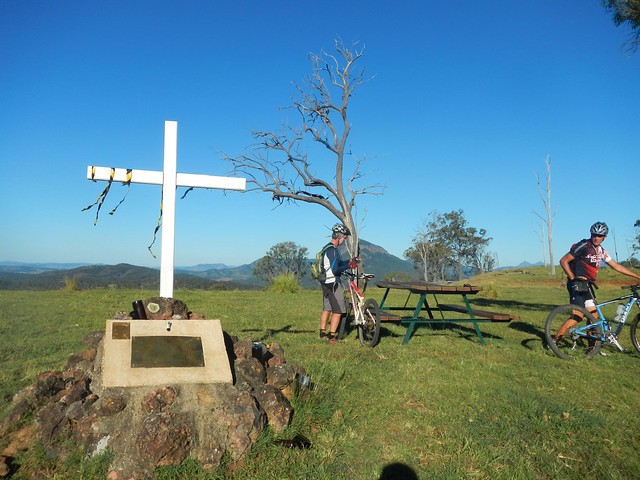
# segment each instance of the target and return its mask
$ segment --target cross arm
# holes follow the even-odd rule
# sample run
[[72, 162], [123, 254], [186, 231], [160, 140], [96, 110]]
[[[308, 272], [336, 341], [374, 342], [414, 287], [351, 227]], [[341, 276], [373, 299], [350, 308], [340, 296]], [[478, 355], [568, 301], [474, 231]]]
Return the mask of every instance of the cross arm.
[[[95, 166], [89, 166], [87, 169], [87, 179], [92, 180], [110, 181], [111, 180], [117, 182], [163, 185], [163, 172], [155, 171], [119, 168], [114, 168]], [[210, 175], [177, 173], [176, 186], [185, 187], [220, 189], [242, 191], [246, 189], [246, 178], [244, 178], [214, 176]]]

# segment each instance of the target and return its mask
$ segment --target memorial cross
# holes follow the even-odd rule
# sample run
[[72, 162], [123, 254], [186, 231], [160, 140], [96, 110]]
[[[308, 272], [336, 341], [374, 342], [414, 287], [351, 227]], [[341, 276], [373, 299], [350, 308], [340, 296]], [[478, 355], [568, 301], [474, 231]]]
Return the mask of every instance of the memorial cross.
[[164, 158], [163, 171], [155, 171], [89, 166], [87, 170], [87, 179], [94, 180], [162, 185], [162, 225], [161, 248], [160, 297], [173, 298], [175, 241], [175, 215], [176, 187], [183, 187], [244, 191], [246, 187], [246, 179], [241, 178], [213, 176], [209, 175], [177, 173], [177, 121], [165, 121], [164, 142]]

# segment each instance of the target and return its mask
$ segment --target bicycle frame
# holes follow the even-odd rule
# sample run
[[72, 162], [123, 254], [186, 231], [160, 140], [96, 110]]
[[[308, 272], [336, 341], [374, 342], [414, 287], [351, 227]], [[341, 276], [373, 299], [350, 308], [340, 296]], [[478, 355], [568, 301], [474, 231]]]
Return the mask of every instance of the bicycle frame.
[[361, 325], [365, 323], [364, 317], [364, 313], [363, 309], [365, 298], [364, 292], [366, 288], [368, 277], [364, 276], [365, 283], [363, 288], [363, 292], [360, 292], [353, 278], [358, 278], [354, 275], [348, 275], [349, 277], [348, 290], [351, 298], [351, 302], [353, 306], [354, 314], [354, 325]]
[[[375, 275], [363, 273], [359, 274], [347, 271], [343, 274], [350, 280], [345, 287], [345, 295], [351, 306], [351, 313], [347, 312], [341, 319], [339, 334], [338, 338], [343, 339], [345, 335], [345, 329], [349, 318], [353, 319], [349, 325], [356, 327], [358, 333], [358, 337], [362, 345], [368, 347], [374, 347], [378, 342], [380, 331], [380, 320], [379, 307], [376, 301], [371, 298], [365, 298], [364, 294], [368, 281]], [[356, 279], [361, 279], [365, 281], [361, 291], [357, 286]], [[348, 296], [346, 292], [348, 289]]]
[[[590, 339], [599, 340], [607, 344], [615, 346], [623, 352], [624, 349], [617, 340], [625, 325], [634, 303], [640, 308], [640, 298], [634, 290], [632, 293], [609, 300], [600, 303], [596, 301], [597, 322], [592, 323], [582, 326], [574, 327], [571, 331], [572, 334], [576, 334]], [[601, 308], [619, 302], [626, 299], [625, 309], [623, 313], [622, 318], [617, 324], [615, 331], [612, 327], [612, 322], [608, 321]], [[602, 327], [602, 335], [595, 335], [592, 330], [597, 330], [593, 327]]]

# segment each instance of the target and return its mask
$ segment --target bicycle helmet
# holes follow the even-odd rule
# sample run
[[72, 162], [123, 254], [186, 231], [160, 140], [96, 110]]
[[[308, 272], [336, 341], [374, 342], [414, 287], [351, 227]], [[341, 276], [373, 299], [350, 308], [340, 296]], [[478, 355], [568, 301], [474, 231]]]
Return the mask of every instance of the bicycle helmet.
[[336, 224], [332, 227], [332, 231], [334, 234], [337, 233], [347, 236], [351, 235], [350, 231], [347, 227], [342, 224]]
[[591, 226], [590, 231], [591, 235], [605, 236], [607, 235], [609, 230], [607, 225], [603, 222], [596, 222]]

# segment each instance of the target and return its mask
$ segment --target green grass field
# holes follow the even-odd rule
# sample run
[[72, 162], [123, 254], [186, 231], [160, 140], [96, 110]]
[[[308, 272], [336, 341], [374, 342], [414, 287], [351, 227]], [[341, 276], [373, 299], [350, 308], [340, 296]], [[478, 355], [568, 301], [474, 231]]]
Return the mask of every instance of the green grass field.
[[[369, 479], [392, 478], [445, 479], [636, 479], [640, 471], [640, 428], [638, 384], [640, 356], [606, 350], [608, 355], [574, 362], [561, 361], [543, 348], [544, 321], [551, 308], [568, 300], [559, 272], [554, 279], [542, 267], [488, 274], [470, 281], [485, 288], [471, 300], [481, 309], [508, 312], [520, 317], [510, 323], [481, 323], [487, 345], [481, 345], [469, 324], [439, 329], [420, 328], [406, 347], [402, 343], [405, 327], [383, 323], [380, 344], [373, 349], [360, 346], [354, 331], [344, 341], [332, 346], [318, 339], [319, 291], [279, 294], [259, 291], [177, 291], [174, 297], [185, 302], [191, 311], [222, 320], [223, 329], [234, 336], [283, 345], [288, 361], [305, 366], [317, 388], [309, 399], [297, 401], [293, 424], [284, 436], [302, 433], [314, 443], [309, 450], [288, 450], [274, 444], [272, 434], [266, 433], [242, 466], [204, 473], [194, 461], [159, 471], [159, 479]], [[119, 310], [129, 311], [133, 300], [154, 296], [155, 291], [117, 290], [16, 292], [0, 291], [0, 416], [7, 415], [11, 395], [31, 383], [38, 372], [63, 368], [68, 356], [84, 347], [81, 340], [87, 333], [104, 328], [104, 321]], [[101, 470], [79, 459], [74, 466], [49, 466], [50, 478], [101, 478]], [[629, 282], [613, 272], [601, 272], [599, 299], [621, 295], [620, 285]], [[384, 468], [397, 463], [416, 477], [382, 477]], [[23, 458], [22, 478], [50, 459]], [[371, 287], [366, 294], [380, 300], [383, 291]], [[622, 343], [630, 349], [628, 328], [623, 334]]]

